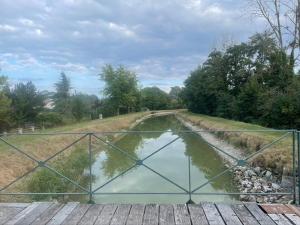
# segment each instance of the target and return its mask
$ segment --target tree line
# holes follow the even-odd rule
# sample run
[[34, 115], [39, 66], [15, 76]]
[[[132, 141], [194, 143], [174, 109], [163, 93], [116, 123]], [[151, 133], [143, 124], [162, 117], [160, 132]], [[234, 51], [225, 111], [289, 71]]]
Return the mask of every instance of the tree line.
[[70, 80], [65, 73], [61, 73], [59, 81], [54, 84], [55, 92], [43, 91], [39, 91], [32, 82], [22, 83], [18, 83], [10, 87], [8, 78], [4, 76], [0, 76], [0, 132], [7, 131], [12, 128], [24, 126], [27, 123], [33, 123], [45, 127], [51, 127], [75, 122], [85, 120], [98, 119], [100, 114], [106, 117], [133, 112], [148, 110], [155, 110], [177, 108], [182, 107], [182, 102], [179, 97], [181, 87], [172, 87], [169, 94], [156, 87], [151, 87], [141, 88], [136, 74], [122, 66], [114, 68], [110, 64], [103, 68], [102, 73], [98, 76], [106, 83], [102, 95], [102, 99], [95, 95], [90, 95], [74, 92]]
[[278, 44], [270, 32], [265, 32], [260, 34], [256, 34], [250, 38], [248, 42], [243, 43], [232, 46], [223, 51], [217, 50], [213, 50], [209, 55], [207, 60], [200, 66], [192, 72], [185, 82], [185, 86], [182, 94], [189, 110], [193, 112], [259, 124], [270, 127], [279, 128], [300, 128], [300, 78], [299, 74], [294, 72], [294, 62], [289, 56]]

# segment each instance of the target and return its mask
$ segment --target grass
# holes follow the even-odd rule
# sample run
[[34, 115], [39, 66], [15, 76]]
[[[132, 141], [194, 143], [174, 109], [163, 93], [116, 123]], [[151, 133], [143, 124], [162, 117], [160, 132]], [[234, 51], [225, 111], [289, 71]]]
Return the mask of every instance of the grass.
[[[247, 155], [254, 153], [266, 145], [277, 139], [286, 133], [286, 131], [275, 131], [269, 128], [266, 128], [258, 125], [215, 117], [193, 113], [185, 111], [179, 113], [179, 116], [197, 126], [203, 129], [212, 131], [217, 136], [242, 150]], [[290, 173], [292, 169], [292, 133], [288, 137], [273, 145], [268, 148], [260, 154], [259, 154], [250, 161], [255, 166], [260, 166], [271, 170], [281, 175], [284, 169]], [[222, 132], [229, 130], [242, 130], [245, 132]]]
[[[75, 186], [67, 180], [63, 179], [59, 176], [53, 172], [45, 168], [41, 168], [29, 178], [26, 184], [28, 192], [35, 193], [49, 193], [76, 192], [82, 192], [82, 190]], [[77, 148], [69, 155], [67, 161], [63, 156], [56, 160], [53, 166], [56, 170], [70, 179], [75, 181], [83, 187], [88, 189], [88, 183], [89, 175], [84, 174], [84, 170], [89, 167], [89, 157], [85, 150], [81, 148]], [[63, 197], [60, 195], [54, 196], [40, 195], [35, 195], [31, 198], [34, 200], [44, 200], [53, 198], [58, 199]], [[74, 197], [78, 200], [76, 195], [74, 196], [67, 196], [70, 198]], [[82, 196], [79, 197], [82, 198]]]
[[[43, 136], [21, 135], [10, 136], [4, 137], [5, 140], [21, 149], [32, 156], [39, 160], [44, 160], [51, 156], [83, 135], [50, 135]], [[96, 120], [85, 122], [44, 130], [43, 133], [66, 132], [92, 132], [115, 131], [119, 131], [130, 128], [135, 122], [137, 120], [146, 115], [150, 114], [150, 112], [143, 112], [139, 113], [135, 113], [113, 117], [101, 120]], [[3, 187], [28, 171], [38, 164], [36, 163], [7, 145], [6, 143], [0, 142], [0, 162], [1, 166], [0, 175], [0, 187]], [[60, 157], [66, 159], [66, 157], [71, 155], [76, 149], [87, 151], [88, 141], [86, 137], [85, 139], [75, 145], [49, 162], [50, 165], [59, 166], [54, 162]], [[24, 188], [24, 185], [20, 185], [15, 188]]]

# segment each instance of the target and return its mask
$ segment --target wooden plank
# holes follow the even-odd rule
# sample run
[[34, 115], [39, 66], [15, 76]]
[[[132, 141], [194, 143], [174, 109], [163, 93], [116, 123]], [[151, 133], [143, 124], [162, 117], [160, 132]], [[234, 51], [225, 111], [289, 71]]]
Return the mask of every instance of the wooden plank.
[[174, 211], [175, 223], [177, 225], [191, 225], [191, 222], [189, 214], [187, 208], [186, 204], [177, 204], [172, 207], [174, 207]]
[[292, 210], [292, 213], [284, 213], [287, 214], [295, 214], [299, 216], [300, 218], [300, 209], [297, 207], [293, 205], [287, 204], [285, 206]]
[[258, 222], [252, 215], [248, 210], [243, 204], [235, 204], [230, 207], [234, 210], [234, 211], [240, 220], [244, 225], [261, 225]]
[[7, 225], [12, 225], [16, 224], [16, 223], [24, 218], [33, 210], [40, 205], [36, 202], [29, 205], [29, 206], [24, 209], [19, 213], [13, 217], [13, 218], [6, 222]]
[[53, 217], [51, 219], [47, 224], [48, 225], [60, 225], [77, 206], [80, 203], [76, 202], [72, 202], [68, 203]]
[[58, 203], [54, 203], [42, 214], [30, 225], [43, 225], [48, 223], [56, 214], [63, 206], [63, 204]]
[[300, 217], [298, 215], [294, 214], [284, 214], [287, 218], [295, 224], [298, 225], [300, 225]]
[[126, 225], [142, 225], [144, 212], [145, 208], [145, 205], [140, 204], [136, 204], [131, 206], [131, 209], [128, 216]]
[[86, 204], [80, 204], [73, 210], [63, 222], [62, 225], [70, 225], [77, 224], [82, 218], [90, 207], [92, 205]]
[[104, 206], [100, 214], [95, 222], [95, 225], [109, 225], [111, 221], [111, 219], [113, 216], [116, 210], [117, 206], [118, 205], [112, 204], [107, 204], [109, 205], [104, 205]]
[[122, 204], [118, 206], [116, 211], [112, 218], [111, 223], [111, 225], [125, 225], [131, 208], [131, 205], [126, 204]]
[[97, 219], [102, 210], [104, 206], [104, 205], [99, 204], [95, 204], [94, 206], [93, 204], [81, 219], [79, 223], [77, 224], [82, 225], [93, 225]]
[[286, 214], [284, 213], [293, 214], [294, 212], [294, 210], [290, 208], [285, 205], [281, 204], [260, 204], [260, 207], [263, 208], [264, 211], [268, 214]]
[[172, 205], [160, 205], [159, 208], [159, 224], [162, 225], [175, 225], [174, 209]]
[[241, 221], [240, 221], [238, 217], [229, 204], [216, 204], [217, 207], [222, 217], [225, 222], [226, 225], [243, 225]]
[[266, 214], [259, 208], [257, 204], [249, 203], [250, 204], [245, 204], [245, 205], [248, 209], [250, 212], [261, 225], [276, 225], [274, 221]]
[[19, 220], [16, 224], [16, 225], [29, 224], [30, 224], [36, 219], [45, 211], [53, 204], [49, 202], [45, 202], [43, 203], [39, 203], [38, 207], [35, 208], [23, 218]]
[[157, 225], [158, 223], [159, 207], [157, 204], [149, 204], [145, 206], [145, 211], [143, 221], [143, 225]]
[[209, 224], [205, 215], [203, 208], [200, 206], [202, 205], [190, 204], [188, 206], [192, 223], [194, 225], [209, 225]]
[[0, 208], [3, 207], [7, 207], [20, 208], [24, 208], [29, 206], [31, 204], [29, 203], [0, 203]]
[[19, 213], [25, 208], [21, 207], [13, 207], [10, 206], [6, 207], [0, 207], [0, 224], [4, 224], [7, 221], [11, 219]]
[[290, 222], [284, 215], [280, 214], [268, 214], [270, 217], [276, 224], [281, 225], [292, 225], [294, 224]]
[[225, 225], [225, 224], [222, 218], [214, 204], [210, 203], [203, 203], [201, 204], [207, 219], [210, 225]]

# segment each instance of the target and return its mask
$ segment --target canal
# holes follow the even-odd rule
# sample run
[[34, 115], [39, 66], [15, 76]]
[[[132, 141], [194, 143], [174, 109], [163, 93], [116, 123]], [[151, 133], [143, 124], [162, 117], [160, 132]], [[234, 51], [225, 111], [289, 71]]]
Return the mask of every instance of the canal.
[[[221, 157], [209, 146], [205, 143], [201, 137], [192, 133], [178, 133], [179, 130], [189, 130], [173, 115], [168, 116], [152, 117], [139, 124], [132, 129], [135, 131], [162, 131], [150, 133], [146, 132], [128, 133], [113, 144], [125, 151], [133, 157], [142, 159], [173, 140], [179, 138], [174, 142], [144, 161], [145, 165], [171, 180], [180, 186], [188, 190], [189, 188], [189, 171], [188, 163], [190, 158], [191, 190], [203, 184], [213, 177], [226, 169], [226, 167]], [[189, 200], [189, 195], [182, 195], [182, 190], [173, 184], [167, 181], [152, 171], [143, 166], [135, 167], [97, 191], [97, 193], [107, 193], [93, 196], [96, 203], [184, 203]], [[94, 178], [93, 189], [99, 187], [118, 175], [135, 164], [135, 162], [124, 154], [110, 147], [98, 154], [92, 167], [92, 171]], [[197, 191], [196, 193], [222, 193], [235, 192], [236, 190], [231, 173], [226, 173]], [[218, 202], [219, 201], [227, 202], [235, 200], [233, 196], [225, 195], [193, 195], [192, 199], [195, 203], [202, 201]], [[138, 193], [136, 194], [119, 194], [115, 195], [110, 193]], [[173, 193], [169, 195], [165, 194], [152, 194], [155, 193]]]

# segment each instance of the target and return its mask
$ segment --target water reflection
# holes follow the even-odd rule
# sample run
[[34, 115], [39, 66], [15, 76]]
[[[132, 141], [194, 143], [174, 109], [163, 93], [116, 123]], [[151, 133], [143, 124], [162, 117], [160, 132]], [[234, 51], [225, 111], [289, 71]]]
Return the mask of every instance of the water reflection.
[[[187, 128], [173, 116], [158, 117], [151, 118], [136, 126], [133, 130], [142, 131], [163, 131], [161, 132], [127, 134], [114, 144], [128, 153], [133, 157], [142, 159], [168, 143], [178, 137], [180, 138], [175, 142], [143, 162], [148, 166], [152, 168], [176, 183], [180, 186], [188, 190], [188, 156], [191, 160], [192, 188], [195, 188], [226, 169], [219, 155], [198, 136], [191, 133], [182, 133], [178, 134], [178, 130], [186, 130]], [[143, 166], [139, 166], [115, 180], [98, 192], [174, 192], [178, 193], [183, 191], [181, 189], [163, 179]], [[108, 148], [108, 150], [99, 154], [92, 168], [95, 176], [94, 188], [101, 186], [103, 184], [135, 164], [133, 160], [112, 148]], [[95, 200], [99, 202], [137, 202], [144, 203], [148, 202], [169, 203], [185, 202], [188, 196], [182, 195], [154, 195], [106, 196], [98, 195]], [[231, 192], [236, 190], [232, 182], [232, 175], [229, 173], [224, 175], [202, 188], [199, 192]], [[193, 196], [194, 201], [206, 200], [209, 201], [229, 200], [232, 198], [226, 196]]]

